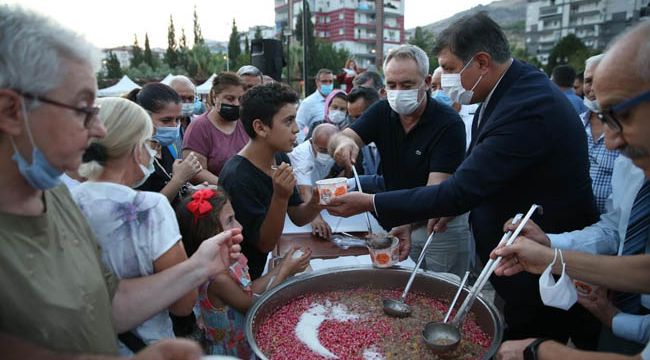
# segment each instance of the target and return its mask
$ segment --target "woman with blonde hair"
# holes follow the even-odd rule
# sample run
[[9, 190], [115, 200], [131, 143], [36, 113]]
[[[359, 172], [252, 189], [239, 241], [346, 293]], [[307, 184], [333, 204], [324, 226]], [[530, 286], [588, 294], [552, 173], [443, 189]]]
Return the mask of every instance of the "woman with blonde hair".
[[[105, 125], [108, 134], [102, 139], [94, 139], [84, 155], [79, 174], [89, 179], [72, 190], [72, 196], [91, 226], [102, 248], [102, 261], [120, 279], [146, 276], [162, 271], [187, 259], [174, 211], [166, 197], [160, 193], [133, 190], [145, 182], [153, 170], [154, 153], [149, 144], [153, 131], [151, 119], [145, 110], [137, 104], [123, 98], [106, 98], [97, 100], [101, 107], [99, 114]], [[123, 354], [134, 353], [145, 345], [164, 338], [174, 338], [172, 324], [167, 310], [163, 310], [131, 331], [120, 335], [120, 349]], [[181, 316], [190, 314], [197, 297], [197, 290], [192, 290], [179, 299], [168, 308], [170, 313]]]

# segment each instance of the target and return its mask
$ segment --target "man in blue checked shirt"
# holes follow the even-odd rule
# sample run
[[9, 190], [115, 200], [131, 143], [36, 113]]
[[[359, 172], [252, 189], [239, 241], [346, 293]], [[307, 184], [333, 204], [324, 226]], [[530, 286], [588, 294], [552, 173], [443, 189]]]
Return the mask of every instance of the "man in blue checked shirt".
[[597, 208], [600, 214], [605, 213], [605, 203], [612, 190], [612, 174], [615, 161], [619, 154], [619, 150], [608, 150], [605, 145], [604, 126], [597, 116], [599, 109], [597, 101], [592, 87], [593, 83], [593, 75], [604, 54], [593, 56], [586, 60], [584, 75], [584, 104], [588, 110], [579, 115], [584, 125], [587, 139], [590, 164], [590, 175], [592, 182], [592, 187]]

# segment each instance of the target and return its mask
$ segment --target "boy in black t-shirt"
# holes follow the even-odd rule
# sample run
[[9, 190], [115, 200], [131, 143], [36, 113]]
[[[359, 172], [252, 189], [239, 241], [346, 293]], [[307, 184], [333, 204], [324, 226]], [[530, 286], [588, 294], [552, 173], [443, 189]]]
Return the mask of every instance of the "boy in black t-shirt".
[[276, 83], [252, 87], [242, 98], [240, 116], [243, 125], [250, 138], [246, 146], [225, 164], [218, 182], [230, 195], [236, 218], [242, 224], [244, 239], [242, 243], [242, 253], [248, 257], [249, 272], [253, 280], [258, 278], [263, 272], [268, 252], [274, 248], [281, 236], [286, 213], [296, 225], [301, 226], [311, 222], [320, 211], [318, 195], [316, 189], [307, 203], [303, 202], [296, 188], [296, 180], [286, 153], [292, 150], [299, 130], [295, 120], [298, 95], [288, 86]]

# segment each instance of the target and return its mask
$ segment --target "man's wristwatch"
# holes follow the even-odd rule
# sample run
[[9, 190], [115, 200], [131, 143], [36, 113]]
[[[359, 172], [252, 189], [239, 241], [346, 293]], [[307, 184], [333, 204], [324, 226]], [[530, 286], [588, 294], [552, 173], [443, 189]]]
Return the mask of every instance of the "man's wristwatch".
[[524, 360], [537, 360], [538, 358], [537, 354], [540, 344], [551, 339], [545, 338], [537, 338], [532, 342], [524, 349], [523, 356]]

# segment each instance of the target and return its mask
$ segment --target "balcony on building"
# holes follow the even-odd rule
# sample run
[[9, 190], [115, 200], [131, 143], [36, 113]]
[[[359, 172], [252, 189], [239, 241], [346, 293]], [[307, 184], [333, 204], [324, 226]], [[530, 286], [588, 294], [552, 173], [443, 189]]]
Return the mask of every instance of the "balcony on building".
[[400, 10], [400, 6], [393, 3], [389, 1], [388, 1], [384, 3], [384, 14], [387, 15], [402, 15], [401, 11]]
[[290, 0], [275, 0], [275, 9], [276, 11], [284, 9], [288, 7], [288, 1]]
[[375, 6], [374, 2], [368, 1], [362, 1], [357, 5], [356, 9], [358, 12], [371, 13], [375, 13]]
[[539, 12], [539, 19], [542, 20], [546, 20], [550, 18], [556, 17], [560, 17], [562, 16], [561, 7], [555, 6], [546, 6], [544, 7], [540, 7]]

